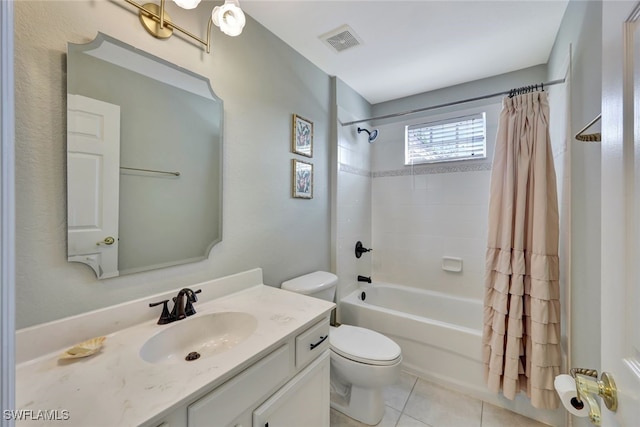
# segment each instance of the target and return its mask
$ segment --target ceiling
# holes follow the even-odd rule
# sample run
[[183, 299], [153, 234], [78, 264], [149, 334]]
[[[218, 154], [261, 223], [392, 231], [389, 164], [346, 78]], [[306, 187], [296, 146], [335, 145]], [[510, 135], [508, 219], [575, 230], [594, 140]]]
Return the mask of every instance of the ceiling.
[[[373, 104], [547, 63], [568, 0], [515, 0], [491, 1], [371, 0], [340, 1], [336, 0], [240, 0], [243, 10], [326, 73], [339, 78]], [[337, 52], [319, 37], [346, 24], [354, 31], [361, 41], [360, 45]]]

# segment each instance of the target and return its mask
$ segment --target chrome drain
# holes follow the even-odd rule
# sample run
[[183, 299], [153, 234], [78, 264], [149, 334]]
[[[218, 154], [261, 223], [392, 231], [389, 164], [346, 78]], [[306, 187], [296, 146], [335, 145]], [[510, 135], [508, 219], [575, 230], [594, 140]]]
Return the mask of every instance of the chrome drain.
[[198, 359], [199, 357], [200, 359], [200, 355], [199, 353], [194, 351], [195, 352], [190, 352], [185, 358], [186, 361], [193, 361]]

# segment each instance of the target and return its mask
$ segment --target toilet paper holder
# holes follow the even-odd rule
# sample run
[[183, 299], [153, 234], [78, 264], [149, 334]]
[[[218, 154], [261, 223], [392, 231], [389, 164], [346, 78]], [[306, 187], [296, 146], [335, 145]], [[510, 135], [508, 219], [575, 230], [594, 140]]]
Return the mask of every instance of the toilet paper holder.
[[586, 400], [589, 406], [589, 419], [594, 425], [601, 426], [601, 417], [600, 408], [595, 398], [596, 395], [600, 396], [609, 410], [615, 412], [618, 406], [617, 389], [611, 373], [603, 372], [599, 381], [597, 370], [578, 368], [573, 368], [570, 372], [576, 383], [577, 401], [582, 404], [582, 399]]

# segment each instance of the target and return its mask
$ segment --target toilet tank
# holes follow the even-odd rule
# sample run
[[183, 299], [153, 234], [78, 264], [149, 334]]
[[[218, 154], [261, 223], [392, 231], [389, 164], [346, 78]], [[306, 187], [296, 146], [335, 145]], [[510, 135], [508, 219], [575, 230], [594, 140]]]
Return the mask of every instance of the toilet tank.
[[317, 271], [283, 282], [281, 286], [282, 289], [314, 297], [333, 302], [334, 300], [338, 278], [336, 275], [328, 272], [321, 271]]

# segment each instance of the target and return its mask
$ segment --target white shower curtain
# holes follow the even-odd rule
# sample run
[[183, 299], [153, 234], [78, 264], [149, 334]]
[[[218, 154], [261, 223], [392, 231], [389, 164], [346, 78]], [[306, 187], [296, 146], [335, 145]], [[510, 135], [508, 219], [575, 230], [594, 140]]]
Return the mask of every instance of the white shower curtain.
[[483, 344], [483, 357], [488, 388], [495, 392], [502, 391], [507, 398], [513, 399], [520, 390], [529, 396], [534, 407], [542, 409], [557, 408], [559, 401], [553, 387], [554, 377], [560, 373], [561, 361], [558, 245], [559, 227], [556, 179], [549, 135], [549, 108], [546, 92], [535, 92], [504, 99], [499, 125], [492, 168], [489, 211], [488, 247], [486, 257]]

